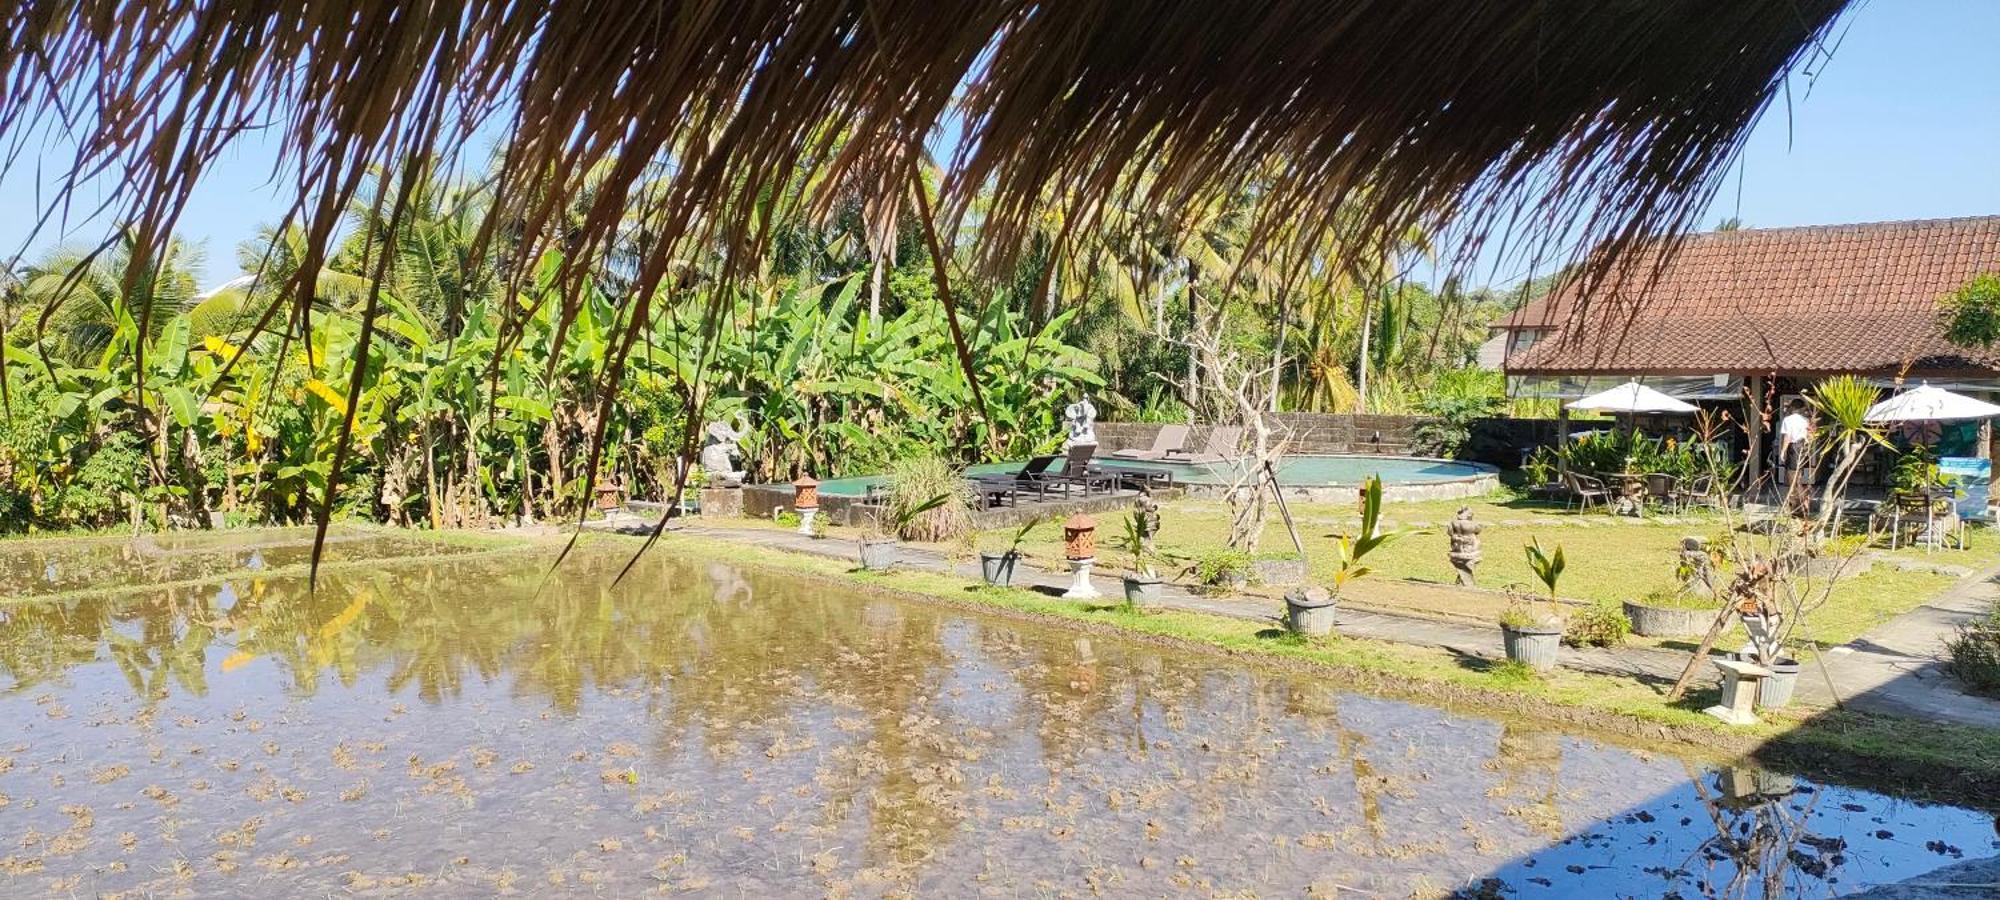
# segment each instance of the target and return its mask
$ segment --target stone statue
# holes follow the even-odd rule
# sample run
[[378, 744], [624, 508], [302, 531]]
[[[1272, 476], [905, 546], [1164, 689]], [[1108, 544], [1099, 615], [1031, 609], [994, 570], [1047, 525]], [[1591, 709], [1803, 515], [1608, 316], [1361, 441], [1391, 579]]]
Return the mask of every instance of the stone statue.
[[1155, 554], [1155, 541], [1161, 524], [1160, 505], [1149, 489], [1142, 486], [1134, 502], [1133, 512], [1143, 551], [1149, 558]]
[[1684, 536], [1681, 541], [1676, 571], [1684, 587], [1700, 587], [1712, 593], [1715, 591], [1713, 561], [1704, 539], [1697, 536]]
[[1093, 427], [1098, 412], [1086, 395], [1078, 401], [1067, 406], [1064, 411], [1067, 433], [1063, 447], [1065, 451], [1074, 446], [1085, 445], [1096, 445], [1098, 440]]
[[710, 487], [741, 487], [746, 475], [741, 465], [741, 453], [736, 444], [748, 433], [750, 423], [746, 412], [739, 410], [733, 414], [729, 423], [719, 421], [711, 422], [705, 427], [704, 445], [700, 453], [700, 461]]
[[1463, 586], [1471, 587], [1476, 585], [1475, 570], [1482, 558], [1479, 536], [1484, 526], [1473, 520], [1469, 506], [1461, 506], [1456, 515], [1447, 528], [1450, 545], [1448, 559], [1458, 574], [1459, 583]]

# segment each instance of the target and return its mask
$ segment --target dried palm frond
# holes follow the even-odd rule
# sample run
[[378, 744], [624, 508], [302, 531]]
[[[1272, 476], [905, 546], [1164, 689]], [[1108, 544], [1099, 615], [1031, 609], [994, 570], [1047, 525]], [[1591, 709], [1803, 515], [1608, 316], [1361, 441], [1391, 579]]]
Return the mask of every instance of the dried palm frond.
[[[917, 183], [923, 144], [950, 121], [960, 132], [930, 225], [948, 235], [982, 193], [985, 258], [1005, 261], [1053, 205], [1067, 209], [1065, 236], [1113, 204], [1169, 211], [1199, 208], [1258, 179], [1264, 197], [1248, 246], [1338, 232], [1365, 246], [1454, 216], [1479, 233], [1500, 225], [1615, 247], [1688, 223], [1789, 70], [1814, 49], [1849, 0], [1715, 3], [1698, 0], [1551, 0], [1539, 3], [1249, 0], [552, 0], [535, 4], [485, 0], [30, 0], [2, 11], [11, 49], [0, 57], [0, 123], [10, 167], [37, 138], [58, 132], [76, 142], [75, 160], [42, 218], [57, 216], [82, 186], [110, 180], [108, 210], [142, 248], [163, 249], [196, 183], [243, 130], [271, 129], [287, 152], [274, 175], [293, 197], [283, 229], [300, 227], [286, 298], [305, 322], [342, 213], [365, 194], [390, 235], [423, 189], [426, 162], [454, 172], [473, 137], [504, 126], [476, 247], [503, 231], [519, 238], [495, 276], [517, 290], [547, 251], [561, 251], [558, 322], [572, 318], [590, 280], [619, 254], [625, 334], [601, 373], [607, 405], [634, 341], [665, 308], [684, 302], [691, 248], [720, 249], [722, 282], [762, 252], [773, 223], [769, 202], [810, 171], [821, 185], [872, 184], [878, 207], [901, 208], [900, 186]], [[365, 345], [394, 252], [376, 253], [375, 286], [359, 305]], [[686, 311], [705, 329], [721, 327], [721, 292], [709, 292], [706, 309]], [[126, 280], [142, 278], [152, 254], [136, 252]], [[644, 240], [621, 243], [637, 221]]]

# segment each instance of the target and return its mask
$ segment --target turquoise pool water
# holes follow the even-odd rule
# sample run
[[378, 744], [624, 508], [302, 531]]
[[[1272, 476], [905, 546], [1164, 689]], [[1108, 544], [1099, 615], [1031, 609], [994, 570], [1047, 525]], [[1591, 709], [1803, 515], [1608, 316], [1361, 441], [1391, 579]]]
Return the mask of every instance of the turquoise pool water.
[[[1380, 476], [1385, 484], [1429, 484], [1473, 478], [1491, 470], [1478, 465], [1451, 461], [1358, 455], [1289, 456], [1278, 467], [1278, 481], [1286, 487], [1322, 487], [1357, 485], [1372, 473]], [[1210, 464], [1138, 461], [1102, 458], [1095, 462], [1107, 468], [1150, 468], [1172, 470], [1176, 483], [1196, 485], [1226, 485], [1232, 483], [1241, 463], [1236, 461]], [[886, 482], [886, 476], [876, 475], [829, 479], [820, 483], [821, 495], [855, 497], [863, 496], [869, 487]], [[970, 466], [968, 474], [1001, 474], [1019, 471], [1024, 462], [1008, 462]]]

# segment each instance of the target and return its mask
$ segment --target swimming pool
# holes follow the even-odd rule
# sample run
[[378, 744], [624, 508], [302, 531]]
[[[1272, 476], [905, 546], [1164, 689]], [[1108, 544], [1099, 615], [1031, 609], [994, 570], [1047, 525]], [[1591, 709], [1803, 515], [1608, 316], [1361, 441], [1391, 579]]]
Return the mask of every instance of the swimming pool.
[[[1497, 469], [1481, 464], [1426, 458], [1373, 455], [1292, 455], [1279, 462], [1277, 479], [1287, 495], [1309, 500], [1346, 501], [1353, 499], [1353, 489], [1373, 473], [1383, 479], [1385, 499], [1398, 501], [1476, 496], [1498, 488]], [[1196, 496], [1219, 496], [1235, 479], [1244, 463], [1240, 460], [1211, 463], [1144, 461], [1103, 458], [1094, 461], [1107, 469], [1132, 468], [1164, 469], [1173, 472], [1175, 482]], [[887, 482], [884, 474], [830, 479], [820, 482], [819, 493], [824, 496], [860, 498], [872, 487]], [[1020, 471], [1023, 461], [974, 465], [966, 469], [970, 475], [1003, 474]]]

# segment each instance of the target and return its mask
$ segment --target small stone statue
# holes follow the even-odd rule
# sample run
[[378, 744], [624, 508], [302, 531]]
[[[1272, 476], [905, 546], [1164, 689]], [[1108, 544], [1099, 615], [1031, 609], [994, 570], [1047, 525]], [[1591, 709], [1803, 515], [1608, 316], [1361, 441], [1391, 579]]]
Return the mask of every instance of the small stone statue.
[[739, 409], [732, 417], [730, 423], [718, 421], [709, 423], [705, 429], [704, 445], [700, 454], [700, 462], [711, 487], [741, 487], [746, 475], [741, 465], [741, 453], [736, 444], [749, 432], [749, 421], [746, 413]]
[[1475, 586], [1475, 568], [1483, 560], [1479, 536], [1484, 526], [1473, 520], [1469, 506], [1461, 506], [1456, 515], [1447, 528], [1450, 545], [1448, 556], [1449, 562], [1457, 572], [1460, 585], [1470, 587]]
[[1085, 445], [1096, 445], [1098, 440], [1094, 430], [1094, 426], [1097, 410], [1086, 395], [1078, 401], [1067, 406], [1064, 411], [1067, 433], [1063, 447], [1065, 451], [1074, 446]]
[[1161, 524], [1160, 505], [1147, 488], [1141, 486], [1133, 506], [1133, 512], [1143, 551], [1149, 557], [1155, 554], [1155, 540]]
[[1711, 593], [1715, 592], [1713, 561], [1704, 539], [1697, 536], [1684, 536], [1681, 541], [1676, 573], [1685, 587], [1700, 587]]

